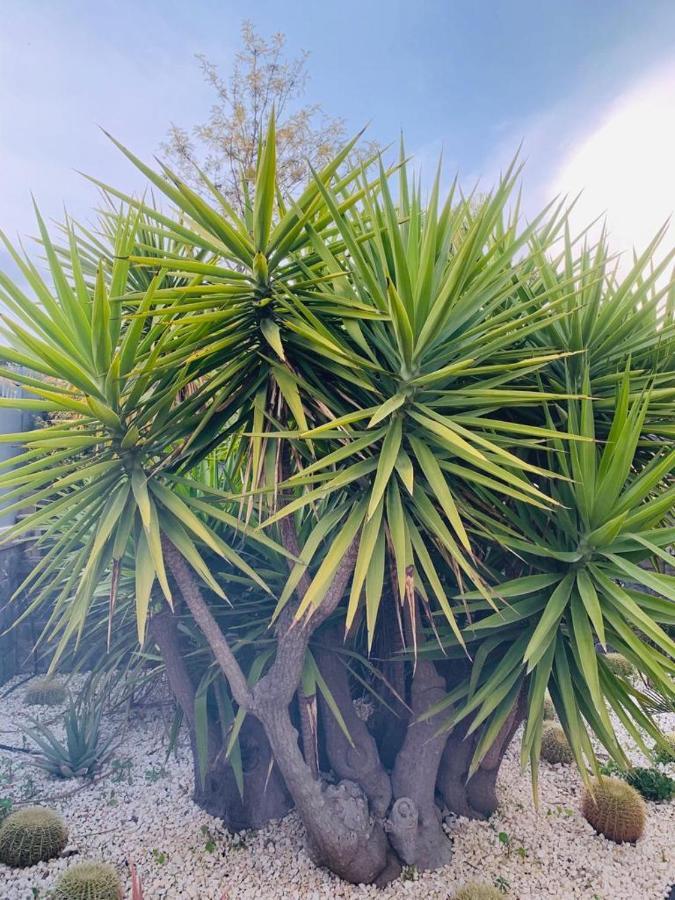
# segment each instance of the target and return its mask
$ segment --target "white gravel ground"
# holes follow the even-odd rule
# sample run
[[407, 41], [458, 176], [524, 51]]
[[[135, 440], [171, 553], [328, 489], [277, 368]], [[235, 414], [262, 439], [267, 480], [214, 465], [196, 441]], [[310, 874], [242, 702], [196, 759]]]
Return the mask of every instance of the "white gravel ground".
[[[0, 751], [0, 796], [10, 796], [16, 805], [26, 801], [50, 804], [62, 814], [71, 830], [67, 856], [23, 871], [0, 866], [0, 900], [31, 900], [48, 897], [58, 874], [77, 859], [92, 858], [115, 864], [128, 886], [127, 860], [135, 861], [143, 882], [146, 900], [197, 898], [201, 900], [264, 900], [268, 898], [350, 898], [424, 898], [446, 900], [467, 880], [480, 880], [497, 885], [510, 898], [546, 900], [661, 900], [675, 880], [675, 803], [650, 804], [646, 834], [636, 845], [616, 845], [595, 834], [579, 813], [580, 780], [573, 768], [542, 763], [540, 809], [534, 810], [528, 775], [518, 771], [516, 740], [502, 768], [499, 810], [488, 823], [454, 819], [447, 821], [455, 852], [450, 867], [421, 875], [411, 872], [384, 890], [348, 885], [312, 865], [303, 849], [303, 829], [295, 814], [256, 833], [234, 836], [191, 802], [192, 774], [188, 751], [184, 746], [165, 764], [166, 728], [159, 712], [148, 712], [125, 726], [123, 720], [107, 723], [123, 735], [116, 757], [125, 765], [93, 784], [79, 780], [54, 781], [32, 766], [24, 755]], [[21, 744], [20, 724], [26, 716], [21, 687], [0, 701], [0, 744]], [[664, 730], [675, 730], [675, 715], [660, 717]], [[54, 710], [38, 708], [40, 717], [54, 718]], [[630, 753], [637, 764], [642, 759], [635, 747]]]

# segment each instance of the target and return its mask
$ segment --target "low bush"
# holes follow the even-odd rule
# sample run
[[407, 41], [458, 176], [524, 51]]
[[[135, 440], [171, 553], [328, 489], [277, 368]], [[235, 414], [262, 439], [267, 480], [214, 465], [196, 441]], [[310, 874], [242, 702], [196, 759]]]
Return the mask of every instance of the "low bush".
[[636, 767], [623, 774], [624, 780], [638, 791], [645, 799], [658, 802], [670, 800], [675, 794], [675, 781], [665, 773], [656, 768]]
[[100, 697], [87, 692], [71, 702], [65, 712], [63, 721], [66, 735], [65, 742], [60, 741], [49, 727], [34, 720], [31, 727], [25, 727], [25, 732], [38, 746], [41, 752], [36, 761], [37, 765], [57, 777], [63, 778], [91, 776], [111, 757], [113, 750], [113, 738], [102, 740], [100, 730], [103, 702]]
[[665, 747], [658, 744], [655, 744], [653, 748], [653, 757], [655, 762], [661, 764], [666, 764], [675, 763], [675, 732], [671, 732], [664, 735], [666, 745]]

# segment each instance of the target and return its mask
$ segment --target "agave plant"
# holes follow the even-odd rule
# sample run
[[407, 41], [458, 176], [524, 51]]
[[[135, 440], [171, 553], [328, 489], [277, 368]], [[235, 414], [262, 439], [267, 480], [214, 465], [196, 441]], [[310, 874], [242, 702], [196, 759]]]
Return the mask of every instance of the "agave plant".
[[[637, 735], [659, 735], [639, 687], [616, 679], [595, 651], [595, 642], [617, 648], [666, 696], [672, 696], [672, 577], [648, 568], [654, 558], [667, 564], [672, 536], [673, 303], [648, 270], [653, 246], [620, 284], [603, 249], [576, 252], [562, 207], [550, 207], [524, 227], [512, 194], [520, 171], [512, 165], [491, 195], [466, 199], [455, 185], [443, 199], [438, 175], [427, 200], [410, 178], [404, 151], [390, 170], [376, 159], [348, 168], [349, 145], [293, 198], [277, 190], [274, 118], [260, 147], [254, 203], [239, 216], [206, 177], [199, 195], [166, 168], [157, 173], [122, 148], [171, 205], [165, 211], [101, 184], [120, 212], [106, 212], [102, 236], [66, 225], [66, 245], [56, 246], [40, 222], [50, 281], [17, 256], [36, 299], [2, 279], [9, 309], [2, 358], [33, 372], [2, 371], [34, 395], [25, 405], [54, 416], [49, 426], [10, 438], [26, 445], [14, 469], [0, 477], [10, 508], [35, 508], [9, 535], [38, 530], [43, 556], [24, 586], [52, 610], [45, 637], [56, 641], [56, 655], [108, 630], [110, 620], [133, 625], [148, 654], [158, 651], [195, 749], [196, 799], [211, 809], [257, 825], [294, 804], [303, 819], [313, 859], [353, 882], [386, 882], [402, 864], [433, 868], [450, 858], [435, 796], [462, 815], [488, 815], [496, 806], [495, 781], [504, 752], [524, 719], [523, 757], [537, 767], [543, 700], [548, 687], [579, 766], [594, 768], [592, 734], [622, 762], [612, 714]], [[376, 698], [372, 731], [356, 713], [352, 697], [363, 690]], [[340, 783], [326, 785], [319, 772], [328, 765]]]
[[37, 745], [40, 751], [35, 761], [36, 765], [53, 775], [60, 778], [83, 777], [93, 777], [113, 755], [115, 747], [115, 736], [102, 738], [101, 731], [104, 697], [86, 688], [75, 700], [71, 700], [63, 715], [63, 725], [65, 733], [65, 741], [60, 740], [49, 726], [36, 720], [31, 725], [24, 728], [25, 732]]

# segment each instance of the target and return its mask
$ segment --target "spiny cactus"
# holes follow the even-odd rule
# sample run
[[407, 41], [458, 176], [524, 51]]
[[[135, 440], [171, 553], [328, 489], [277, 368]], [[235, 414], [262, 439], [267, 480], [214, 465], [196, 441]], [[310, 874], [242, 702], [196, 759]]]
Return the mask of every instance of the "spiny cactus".
[[67, 693], [66, 688], [60, 683], [50, 678], [41, 678], [32, 681], [26, 690], [24, 697], [24, 703], [27, 705], [34, 705], [57, 706], [62, 704], [66, 701]]
[[572, 762], [574, 758], [571, 748], [562, 727], [554, 723], [547, 723], [543, 730], [541, 742], [541, 757], [550, 763], [555, 764], [568, 764]]
[[547, 721], [556, 720], [556, 714], [554, 705], [550, 697], [546, 696], [544, 700], [543, 713], [543, 719]]
[[63, 820], [54, 811], [44, 807], [34, 806], [18, 810], [7, 817], [0, 828], [0, 861], [11, 867], [26, 867], [31, 866], [42, 860], [48, 860], [58, 855], [66, 845], [68, 832]]
[[624, 656], [618, 653], [609, 653], [604, 656], [604, 659], [611, 672], [618, 677], [627, 678], [634, 674], [634, 667]]
[[108, 864], [89, 861], [85, 861], [71, 867], [61, 875], [56, 884], [54, 895], [54, 900], [121, 900], [123, 892], [119, 877], [115, 869]]
[[646, 818], [646, 805], [637, 791], [620, 779], [606, 777], [592, 782], [591, 788], [585, 787], [582, 800], [582, 815], [597, 832], [617, 843], [637, 841], [643, 834]]
[[468, 882], [460, 890], [453, 895], [452, 900], [503, 900], [503, 896], [498, 889], [488, 884], [477, 882]]

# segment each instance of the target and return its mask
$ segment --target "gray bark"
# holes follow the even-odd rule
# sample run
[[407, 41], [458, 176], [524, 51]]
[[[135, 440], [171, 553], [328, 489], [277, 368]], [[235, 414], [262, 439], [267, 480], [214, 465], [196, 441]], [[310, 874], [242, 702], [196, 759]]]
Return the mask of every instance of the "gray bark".
[[269, 744], [259, 723], [247, 716], [240, 733], [239, 740], [241, 750], [244, 788], [242, 799], [232, 767], [226, 757], [222, 736], [214, 723], [209, 722], [206, 772], [202, 780], [196, 739], [194, 707], [195, 690], [181, 650], [176, 617], [169, 609], [165, 609], [151, 618], [150, 632], [160, 651], [165, 665], [169, 686], [183, 714], [189, 733], [193, 762], [195, 787], [193, 796], [194, 802], [212, 815], [220, 817], [232, 831], [261, 827], [269, 821], [283, 817], [292, 807], [291, 801], [278, 768], [274, 765]]
[[324, 698], [320, 698], [323, 730], [326, 738], [326, 750], [332, 769], [339, 778], [353, 780], [360, 784], [369, 800], [371, 809], [375, 816], [381, 818], [386, 814], [392, 799], [391, 781], [381, 762], [376, 743], [365, 723], [357, 715], [353, 705], [347, 670], [332, 647], [339, 639], [335, 629], [325, 636], [326, 646], [320, 646], [314, 651], [317, 664], [339, 709], [351, 740], [347, 737]]
[[430, 660], [418, 660], [411, 688], [411, 705], [413, 716], [402, 747], [396, 759], [392, 775], [392, 787], [396, 799], [387, 824], [390, 840], [403, 862], [416, 865], [420, 869], [436, 868], [449, 862], [451, 857], [451, 845], [443, 830], [440, 811], [435, 801], [435, 789], [437, 774], [446, 741], [446, 734], [436, 734], [441, 723], [439, 715], [420, 722], [418, 717], [445, 695], [445, 683]]
[[478, 735], [466, 736], [467, 723], [462, 722], [452, 731], [446, 743], [438, 773], [437, 788], [449, 811], [468, 818], [483, 819], [489, 818], [497, 809], [498, 801], [496, 783], [500, 767], [507, 749], [517, 729], [523, 720], [525, 696], [523, 692], [475, 774], [469, 780], [468, 772], [478, 739]]

